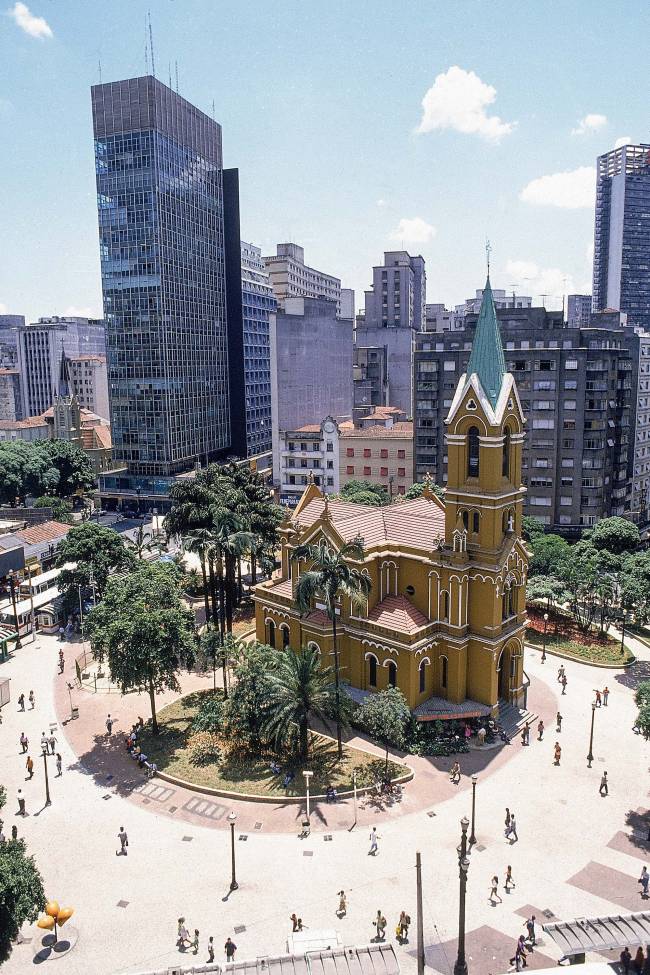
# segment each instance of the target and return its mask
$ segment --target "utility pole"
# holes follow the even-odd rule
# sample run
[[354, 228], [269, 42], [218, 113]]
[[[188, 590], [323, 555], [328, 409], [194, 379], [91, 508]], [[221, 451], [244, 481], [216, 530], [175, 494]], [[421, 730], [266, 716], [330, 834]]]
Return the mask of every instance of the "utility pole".
[[416, 908], [417, 930], [417, 967], [418, 975], [424, 975], [425, 960], [424, 945], [423, 922], [423, 906], [422, 889], [421, 866], [421, 855], [418, 850], [416, 853]]

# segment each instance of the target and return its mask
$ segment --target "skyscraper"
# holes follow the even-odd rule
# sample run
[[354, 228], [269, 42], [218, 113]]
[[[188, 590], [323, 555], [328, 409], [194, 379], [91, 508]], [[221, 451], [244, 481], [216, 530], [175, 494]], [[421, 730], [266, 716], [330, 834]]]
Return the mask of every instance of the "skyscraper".
[[629, 325], [640, 325], [650, 329], [650, 144], [624, 146], [600, 156], [597, 162], [597, 192], [596, 199], [593, 277], [593, 310], [600, 311], [610, 308], [627, 313]]
[[103, 295], [106, 319], [109, 391], [115, 460], [129, 467], [128, 484], [123, 477], [121, 489], [148, 492], [149, 486], [138, 477], [170, 477], [191, 467], [196, 462], [214, 459], [230, 444], [221, 126], [155, 78], [147, 76], [92, 87], [92, 100]]

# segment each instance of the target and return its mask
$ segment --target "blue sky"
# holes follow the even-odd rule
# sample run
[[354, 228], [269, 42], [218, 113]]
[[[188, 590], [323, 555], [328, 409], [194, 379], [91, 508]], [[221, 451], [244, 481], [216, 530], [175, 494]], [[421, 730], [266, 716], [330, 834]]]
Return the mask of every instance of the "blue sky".
[[213, 104], [223, 128], [225, 165], [240, 167], [242, 235], [271, 253], [277, 241], [292, 240], [305, 246], [307, 263], [336, 275], [357, 291], [357, 307], [384, 250], [402, 246], [427, 258], [428, 301], [459, 302], [484, 283], [484, 240], [492, 240], [492, 286], [551, 296], [546, 305], [556, 307], [564, 290], [589, 288], [593, 223], [593, 168], [596, 156], [622, 138], [648, 143], [650, 4], [641, 0], [415, 0], [248, 1], [212, 0], [29, 0], [28, 4], [0, 0], [0, 309], [33, 317], [59, 313], [101, 314], [89, 86], [97, 82], [100, 59], [104, 81], [144, 74], [146, 10], [151, 9], [157, 74], [164, 82], [177, 60], [181, 93], [209, 113]]

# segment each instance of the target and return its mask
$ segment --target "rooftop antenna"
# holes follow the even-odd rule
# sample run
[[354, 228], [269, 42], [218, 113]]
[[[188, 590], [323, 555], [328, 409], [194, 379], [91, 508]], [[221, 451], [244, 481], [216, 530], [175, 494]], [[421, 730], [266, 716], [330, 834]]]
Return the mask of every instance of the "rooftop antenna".
[[172, 86], [171, 63], [169, 60], [168, 65], [168, 86], [171, 90]]
[[486, 254], [487, 273], [488, 279], [490, 274], [490, 261], [491, 245], [489, 240], [486, 236], [485, 248]]
[[511, 284], [507, 286], [512, 290], [513, 309], [515, 307], [516, 291], [516, 284]]
[[175, 76], [176, 92], [178, 95], [179, 91], [179, 81], [178, 66], [178, 62], [176, 59], [175, 64]]
[[148, 21], [149, 39], [149, 43], [151, 59], [151, 68], [152, 74], [154, 78], [156, 77], [155, 68], [154, 50], [152, 28], [150, 11], [148, 11]]
[[568, 279], [568, 276], [565, 275], [563, 278], [563, 285], [562, 306], [562, 310], [563, 322], [565, 319], [565, 307], [566, 293], [567, 289], [566, 287]]
[[542, 298], [542, 303], [544, 310], [545, 308], [545, 299], [549, 297], [549, 293], [540, 293], [540, 297]]

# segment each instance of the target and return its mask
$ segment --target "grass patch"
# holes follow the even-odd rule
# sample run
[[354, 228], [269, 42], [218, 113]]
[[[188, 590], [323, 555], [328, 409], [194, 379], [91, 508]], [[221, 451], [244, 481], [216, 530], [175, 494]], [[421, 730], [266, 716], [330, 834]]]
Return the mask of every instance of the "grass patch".
[[[352, 788], [352, 773], [356, 770], [358, 787], [368, 785], [384, 777], [385, 764], [382, 759], [350, 747], [344, 746], [342, 761], [338, 760], [336, 742], [315, 733], [311, 735], [310, 756], [304, 765], [294, 756], [288, 754], [278, 756], [270, 751], [260, 755], [232, 748], [232, 741], [223, 740], [223, 754], [218, 760], [197, 766], [191, 762], [187, 746], [191, 725], [203, 698], [211, 695], [212, 691], [201, 691], [187, 695], [162, 709], [158, 715], [160, 734], [154, 737], [148, 722], [140, 735], [141, 748], [149, 759], [157, 764], [159, 770], [201, 786], [242, 793], [269, 796], [301, 796], [305, 794], [305, 780], [301, 773], [303, 768], [313, 771], [310, 787], [311, 794], [323, 794], [329, 784], [341, 792]], [[404, 773], [405, 767], [389, 761], [389, 775], [393, 778]], [[282, 787], [286, 771], [293, 771], [296, 775], [287, 788]], [[279, 762], [282, 770], [280, 775], [275, 775], [269, 767], [272, 760]]]
[[[620, 641], [609, 638], [602, 642], [590, 644], [583, 644], [572, 640], [558, 639], [552, 634], [547, 634], [546, 651], [552, 653], [556, 651], [586, 662], [615, 664], [620, 666], [632, 660], [633, 655], [626, 645], [623, 655], [621, 654]], [[537, 630], [529, 627], [526, 632], [526, 643], [539, 648], [543, 648], [543, 634]]]

